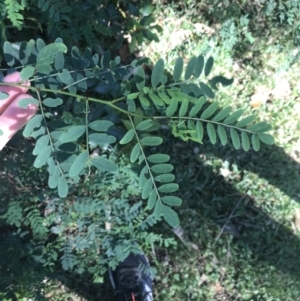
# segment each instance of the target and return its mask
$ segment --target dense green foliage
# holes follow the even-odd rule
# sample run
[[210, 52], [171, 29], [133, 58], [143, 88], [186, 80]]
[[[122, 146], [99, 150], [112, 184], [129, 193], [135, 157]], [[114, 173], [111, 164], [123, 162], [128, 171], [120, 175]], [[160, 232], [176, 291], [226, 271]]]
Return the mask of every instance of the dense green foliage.
[[[172, 68], [166, 68], [166, 60], [158, 58], [153, 65], [149, 59], [125, 58], [118, 52], [129, 37], [129, 54], [146, 41], [159, 41], [155, 33], [161, 32], [161, 27], [154, 23], [153, 7], [142, 1], [135, 3], [112, 1], [6, 1], [1, 5], [3, 50], [2, 76], [17, 69], [21, 73], [22, 79], [31, 81], [30, 92], [41, 110], [26, 126], [23, 132], [23, 138], [19, 135], [0, 159], [0, 163], [5, 173], [14, 175], [23, 186], [30, 187], [31, 192], [17, 191], [11, 196], [12, 188], [2, 187], [1, 212], [1, 226], [3, 230], [1, 249], [6, 266], [0, 266], [7, 274], [0, 278], [1, 290], [7, 298], [18, 296], [43, 300], [47, 287], [41, 284], [44, 279], [67, 282], [68, 272], [83, 279], [90, 274], [94, 283], [101, 283], [108, 265], [113, 267], [131, 251], [140, 252], [131, 243], [137, 240], [145, 251], [153, 250], [155, 245], [168, 250], [175, 260], [180, 260], [180, 254], [189, 253], [183, 268], [174, 274], [174, 267], [165, 260], [161, 269], [167, 275], [173, 286], [162, 289], [160, 297], [166, 300], [180, 298], [191, 298], [197, 300], [215, 300], [210, 288], [221, 280], [231, 300], [274, 300], [276, 294], [263, 287], [273, 288], [280, 276], [255, 278], [255, 273], [267, 275], [275, 270], [267, 262], [263, 264], [245, 247], [235, 244], [230, 251], [234, 260], [234, 267], [227, 266], [229, 259], [220, 261], [227, 273], [220, 277], [223, 270], [217, 267], [216, 258], [223, 258], [228, 251], [224, 246], [233, 244], [231, 238], [217, 239], [216, 246], [211, 244], [209, 235], [218, 236], [218, 229], [209, 222], [204, 224], [200, 234], [192, 233], [187, 241], [201, 240], [200, 247], [206, 249], [205, 254], [196, 255], [176, 244], [171, 232], [166, 233], [160, 229], [165, 220], [173, 229], [179, 225], [178, 211], [185, 223], [198, 227], [196, 209], [212, 217], [214, 212], [225, 212], [234, 205], [224, 197], [224, 205], [197, 204], [186, 199], [184, 193], [194, 197], [184, 189], [217, 181], [204, 175], [196, 179], [185, 175], [184, 164], [170, 147], [175, 139], [184, 145], [209, 149], [210, 145], [219, 150], [229, 144], [235, 152], [258, 151], [262, 143], [273, 144], [273, 137], [267, 133], [271, 128], [267, 122], [255, 122], [255, 115], [242, 116], [245, 110], [237, 108], [235, 104], [222, 106], [220, 99], [226, 87], [236, 83], [231, 79], [215, 74], [213, 69], [214, 59], [205, 53], [193, 56], [186, 62], [184, 57], [176, 55]], [[253, 7], [246, 1], [240, 4], [224, 1], [225, 8], [209, 0], [210, 11], [201, 6], [201, 1], [186, 1], [185, 5], [204, 12], [215, 22], [221, 22], [220, 36], [224, 43], [224, 52], [243, 53], [245, 45], [252, 44], [257, 38], [250, 29], [257, 7]], [[284, 2], [266, 1], [259, 10], [267, 21], [282, 26], [296, 23], [298, 4], [294, 1]], [[203, 274], [195, 275], [190, 269], [193, 260], [199, 261]], [[297, 24], [292, 38], [297, 39]], [[192, 158], [193, 154], [185, 150], [186, 156]], [[175, 4], [183, 11], [180, 0]], [[198, 290], [199, 283], [208, 285]], [[24, 148], [25, 153], [19, 154], [17, 150]], [[164, 281], [159, 275], [158, 279], [164, 287]], [[33, 276], [29, 284], [27, 273]], [[205, 185], [214, 191], [213, 184]], [[253, 264], [255, 271], [248, 267]], [[291, 283], [288, 277], [286, 285]]]

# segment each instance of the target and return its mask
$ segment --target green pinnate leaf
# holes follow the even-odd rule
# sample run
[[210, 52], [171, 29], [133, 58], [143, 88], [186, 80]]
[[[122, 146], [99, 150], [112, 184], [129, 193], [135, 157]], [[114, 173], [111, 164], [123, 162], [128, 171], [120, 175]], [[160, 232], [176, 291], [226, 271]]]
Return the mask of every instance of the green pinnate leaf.
[[151, 84], [154, 89], [160, 82], [162, 78], [164, 70], [164, 61], [163, 59], [159, 59], [155, 65], [154, 65], [151, 76]]
[[264, 133], [258, 133], [258, 136], [259, 140], [268, 145], [273, 145], [275, 141], [274, 142], [274, 137], [272, 135]]
[[272, 126], [269, 124], [265, 122], [261, 122], [254, 124], [247, 127], [247, 130], [252, 131], [258, 133], [262, 133], [268, 131], [272, 129]]
[[203, 92], [206, 96], [210, 98], [214, 98], [215, 96], [214, 92], [212, 90], [209, 86], [202, 82], [200, 82], [200, 87]]
[[112, 122], [108, 120], [97, 120], [92, 122], [88, 125], [90, 129], [95, 130], [93, 131], [105, 132], [111, 127], [114, 125], [113, 122]]
[[168, 183], [174, 181], [175, 177], [173, 174], [163, 174], [159, 175], [155, 177], [155, 181], [157, 181], [163, 183]]
[[145, 120], [139, 123], [136, 127], [137, 130], [141, 131], [145, 131], [149, 129], [153, 126], [153, 121], [150, 119], [146, 119], [148, 120]]
[[207, 119], [215, 113], [218, 108], [218, 102], [212, 102], [204, 111], [201, 115], [200, 119]]
[[234, 128], [230, 128], [230, 134], [232, 142], [233, 145], [235, 149], [240, 149], [240, 140], [239, 136], [237, 132]]
[[227, 134], [223, 126], [219, 125], [218, 125], [217, 129], [218, 135], [222, 145], [225, 146], [227, 143]]
[[172, 164], [168, 164], [167, 163], [163, 164], [156, 164], [151, 167], [151, 170], [156, 173], [167, 173], [171, 172], [174, 168]]
[[248, 135], [245, 131], [242, 131], [242, 137], [241, 135], [242, 145], [244, 150], [247, 151], [250, 149], [250, 141]]
[[150, 193], [147, 204], [148, 209], [152, 210], [154, 208], [157, 198], [157, 196], [156, 189], [152, 189], [152, 191]]
[[232, 107], [230, 106], [228, 106], [224, 108], [211, 120], [218, 122], [222, 120], [227, 117], [230, 113], [232, 109]]
[[163, 193], [171, 193], [177, 191], [179, 188], [178, 184], [174, 183], [167, 183], [169, 184], [164, 184], [159, 187], [158, 190], [159, 191]]
[[162, 100], [164, 103], [169, 105], [171, 101], [169, 97], [165, 94], [161, 92], [158, 92], [158, 95], [161, 100], [162, 98]]
[[72, 164], [69, 172], [69, 176], [71, 177], [75, 177], [79, 175], [80, 173], [85, 167], [89, 159], [89, 154], [87, 150], [85, 150], [79, 154], [75, 159]]
[[63, 175], [61, 176], [60, 177], [58, 181], [58, 194], [60, 198], [65, 198], [68, 194], [68, 184], [66, 179]]
[[194, 77], [196, 78], [200, 77], [201, 73], [202, 73], [204, 65], [204, 57], [201, 55], [200, 54], [197, 58], [197, 60], [194, 71]]
[[50, 107], [56, 107], [61, 105], [62, 103], [63, 105], [63, 100], [60, 98], [45, 98], [42, 102], [45, 106]]
[[156, 164], [164, 163], [169, 161], [170, 160], [170, 156], [166, 154], [155, 154], [148, 156], [147, 159], [149, 162]]
[[49, 146], [47, 146], [40, 151], [34, 162], [34, 167], [39, 168], [46, 164], [47, 162], [47, 161], [51, 155], [52, 151], [52, 148], [49, 144]]
[[174, 114], [177, 110], [178, 104], [178, 100], [173, 98], [172, 98], [169, 106], [167, 107], [166, 112], [166, 116], [169, 117], [173, 116]]
[[204, 134], [204, 130], [202, 122], [198, 121], [197, 120], [196, 125], [197, 139], [200, 141], [202, 141]]
[[52, 188], [53, 189], [57, 187], [59, 178], [60, 178], [60, 170], [58, 166], [55, 166], [52, 175], [51, 173], [48, 179], [48, 184], [49, 188]]
[[197, 102], [192, 108], [189, 113], [189, 117], [193, 117], [198, 114], [198, 113], [201, 109], [205, 102], [206, 102], [205, 97], [201, 97]]
[[164, 205], [162, 205], [162, 210], [163, 216], [165, 220], [170, 226], [174, 228], [178, 227], [180, 223], [179, 220], [177, 213], [172, 209], [168, 206]]
[[24, 68], [23, 68], [20, 74], [21, 80], [25, 81], [26, 80], [27, 80], [34, 75], [35, 71], [35, 68], [32, 66], [28, 66]]
[[42, 48], [39, 52], [37, 56], [37, 63], [39, 63], [52, 64], [55, 56], [58, 52], [61, 52], [66, 53], [67, 51], [67, 47], [62, 43], [52, 43]]
[[183, 70], [183, 59], [182, 57], [178, 57], [175, 63], [175, 64], [173, 72], [173, 78], [175, 83], [179, 81], [181, 77]]
[[101, 157], [96, 157], [91, 160], [93, 165], [98, 169], [101, 171], [103, 171], [112, 172], [112, 173], [117, 171], [117, 165], [115, 163], [108, 159]]
[[178, 197], [174, 196], [165, 196], [161, 198], [162, 202], [166, 204], [166, 205], [173, 206], [180, 206], [182, 203], [182, 199]]
[[146, 182], [144, 186], [142, 191], [142, 195], [141, 195], [143, 199], [147, 199], [150, 195], [151, 192], [153, 188], [153, 185], [152, 178], [149, 178]]
[[148, 94], [150, 98], [153, 102], [155, 104], [158, 106], [163, 106], [164, 104], [163, 100], [160, 99], [157, 95], [153, 93], [150, 93]]
[[131, 152], [130, 158], [130, 162], [133, 163], [138, 159], [141, 152], [140, 145], [137, 143], [133, 148]]
[[68, 129], [68, 131], [60, 135], [59, 140], [61, 142], [65, 143], [70, 142], [77, 141], [77, 139], [81, 137], [85, 132], [85, 126], [81, 125], [77, 125], [79, 126], [74, 126]]
[[194, 55], [189, 61], [187, 67], [186, 66], [185, 77], [184, 75], [185, 80], [191, 79], [190, 78], [193, 74], [195, 67], [195, 66], [197, 63], [197, 59]]
[[148, 136], [143, 138], [139, 141], [143, 144], [141, 145], [150, 146], [155, 146], [160, 145], [163, 141], [164, 140], [160, 137], [152, 136]]
[[9, 94], [5, 92], [0, 92], [0, 101], [3, 100], [7, 99], [9, 96]]
[[180, 117], [184, 117], [186, 113], [188, 108], [189, 102], [188, 100], [184, 99], [182, 102], [181, 106], [179, 110], [179, 115]]
[[135, 133], [134, 129], [130, 129], [124, 136], [120, 141], [120, 144], [127, 144], [132, 141], [132, 140], [134, 137]]
[[146, 107], [149, 107], [150, 106], [150, 102], [149, 101], [145, 96], [141, 95], [139, 95], [139, 99], [141, 104], [142, 105]]
[[207, 123], [207, 130], [209, 138], [212, 144], [215, 144], [216, 142], [216, 133], [214, 125], [211, 123]]
[[35, 128], [39, 128], [41, 125], [42, 119], [43, 121], [43, 116], [41, 114], [37, 114], [31, 118], [26, 125], [23, 131], [23, 136], [27, 138], [28, 137], [29, 137]]
[[214, 61], [213, 57], [209, 57], [207, 61], [206, 61], [204, 73], [206, 78], [207, 77], [207, 75], [208, 77], [211, 72], [213, 65]]
[[260, 147], [260, 141], [257, 134], [252, 134], [252, 138], [251, 139], [253, 148], [255, 151], [259, 151]]
[[39, 101], [37, 99], [29, 97], [30, 98], [24, 98], [19, 100], [18, 103], [18, 107], [25, 109], [26, 109], [28, 105], [38, 105], [39, 103]]
[[37, 155], [42, 151], [43, 151], [44, 148], [48, 146], [49, 142], [49, 137], [48, 135], [44, 135], [42, 136], [37, 140], [34, 148], [32, 153], [33, 155]]
[[161, 216], [162, 212], [162, 204], [160, 199], [159, 198], [156, 202], [154, 209], [154, 215], [155, 219], [159, 220]]
[[245, 111], [242, 109], [240, 109], [234, 112], [226, 118], [223, 122], [228, 125], [233, 123], [239, 119], [243, 113]]
[[145, 85], [145, 73], [143, 68], [142, 67], [138, 67], [136, 71], [135, 78], [136, 82], [136, 86], [139, 91], [142, 91]]
[[254, 115], [250, 115], [237, 122], [238, 123], [234, 126], [241, 128], [250, 124], [255, 120], [256, 116]]

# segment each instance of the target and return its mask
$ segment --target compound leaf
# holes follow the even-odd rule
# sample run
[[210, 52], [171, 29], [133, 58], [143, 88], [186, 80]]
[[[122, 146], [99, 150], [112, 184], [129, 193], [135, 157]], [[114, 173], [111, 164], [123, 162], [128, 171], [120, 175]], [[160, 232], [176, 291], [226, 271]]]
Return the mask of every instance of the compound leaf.
[[227, 143], [227, 135], [226, 131], [223, 126], [219, 125], [218, 124], [217, 130], [219, 137], [220, 140], [222, 145], [225, 146]]
[[215, 144], [216, 142], [216, 132], [213, 124], [211, 123], [207, 123], [207, 130], [209, 138], [212, 144]]
[[237, 132], [234, 128], [230, 128], [230, 134], [232, 142], [233, 145], [235, 149], [239, 149], [240, 147], [240, 140], [239, 136]]
[[65, 177], [62, 175], [61, 175], [58, 181], [58, 191], [59, 197], [63, 198], [67, 196], [68, 194], [68, 184]]
[[155, 65], [154, 65], [151, 76], [151, 84], [154, 89], [160, 82], [162, 78], [164, 70], [164, 61], [163, 59], [159, 59]]
[[181, 77], [183, 70], [183, 59], [182, 57], [178, 57], [175, 63], [175, 64], [173, 72], [173, 78], [175, 83], [179, 81]]
[[79, 154], [75, 159], [72, 164], [69, 173], [70, 177], [75, 177], [79, 175], [82, 170], [83, 170], [85, 166], [88, 161], [89, 157], [89, 154], [87, 150], [85, 150]]
[[165, 220], [170, 226], [174, 228], [178, 227], [180, 223], [179, 220], [177, 213], [172, 209], [168, 206], [164, 205], [162, 205], [162, 210], [163, 216]]

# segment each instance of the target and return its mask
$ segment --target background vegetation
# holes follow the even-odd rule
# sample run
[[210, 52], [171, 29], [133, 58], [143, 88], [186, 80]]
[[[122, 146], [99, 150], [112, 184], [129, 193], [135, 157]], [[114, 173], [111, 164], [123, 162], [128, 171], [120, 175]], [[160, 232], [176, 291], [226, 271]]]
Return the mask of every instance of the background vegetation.
[[[215, 62], [214, 75], [221, 74], [234, 79], [233, 86], [218, 91], [216, 99], [222, 107], [230, 105], [236, 110], [242, 107], [246, 112], [272, 124], [276, 146], [263, 146], [260, 152], [237, 150], [230, 146], [212, 145], [206, 136], [202, 144], [181, 141], [164, 131], [164, 143], [159, 150], [170, 155], [179, 188], [177, 195], [184, 201], [177, 210], [181, 223], [180, 228], [172, 229], [161, 222], [140, 233], [141, 242], [150, 233], [154, 236], [153, 243], [142, 245], [156, 270], [155, 295], [157, 300], [298, 300], [300, 294], [299, 287], [300, 210], [299, 199], [299, 131], [300, 99], [299, 95], [300, 7], [299, 1], [158, 1], [154, 3], [134, 2], [102, 1], [101, 16], [97, 21], [83, 22], [82, 9], [92, 14], [97, 1], [79, 1], [80, 10], [70, 5], [68, 1], [6, 1], [1, 5], [2, 39], [14, 42], [41, 37], [48, 42], [53, 42], [59, 35], [67, 45], [77, 45], [80, 49], [88, 46], [101, 54], [109, 48], [115, 56], [119, 54], [124, 64], [130, 63], [135, 56], [145, 56], [155, 63], [162, 56], [168, 70], [172, 73], [176, 58], [180, 55], [187, 61], [193, 55], [214, 56]], [[1, 176], [1, 262], [0, 295], [3, 300], [68, 300], [114, 300], [108, 281], [100, 270], [107, 262], [97, 262], [93, 253], [81, 253], [82, 265], [66, 271], [57, 260], [50, 236], [40, 254], [38, 241], [30, 238], [46, 235], [51, 225], [51, 208], [47, 208], [49, 217], [37, 219], [42, 211], [46, 216], [45, 205], [50, 200], [59, 206], [60, 201], [47, 184], [48, 179], [44, 169], [37, 170], [31, 166], [34, 159], [32, 152], [34, 140], [25, 140], [19, 135], [14, 138], [0, 156]], [[120, 204], [120, 211], [126, 211], [139, 201], [138, 177], [129, 162], [127, 150], [114, 159], [122, 169], [114, 176], [101, 175], [103, 182], [92, 176], [86, 184], [76, 186], [62, 211], [67, 222], [61, 232], [68, 233], [77, 219], [73, 197], [93, 198], [107, 201], [121, 197], [129, 200], [129, 204]], [[130, 234], [129, 220], [121, 223], [116, 237], [125, 243]], [[144, 215], [143, 206], [136, 205], [138, 220], [132, 222], [139, 224]], [[151, 15], [151, 19], [143, 18]]]

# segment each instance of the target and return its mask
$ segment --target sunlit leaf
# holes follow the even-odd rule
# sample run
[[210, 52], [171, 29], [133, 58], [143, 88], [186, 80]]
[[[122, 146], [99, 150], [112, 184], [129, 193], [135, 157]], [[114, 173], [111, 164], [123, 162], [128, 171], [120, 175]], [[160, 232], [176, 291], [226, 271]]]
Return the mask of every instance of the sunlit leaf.
[[44, 148], [48, 146], [49, 142], [49, 137], [48, 135], [44, 135], [42, 136], [37, 140], [34, 148], [32, 154], [34, 155], [38, 155]]
[[61, 52], [66, 53], [67, 51], [67, 47], [62, 43], [51, 43], [41, 49], [37, 56], [37, 63], [44, 63], [49, 64], [53, 63], [54, 58], [56, 54], [56, 53]]
[[23, 131], [23, 136], [25, 137], [29, 137], [31, 133], [32, 133], [34, 129], [40, 127], [41, 125], [42, 119], [43, 121], [43, 116], [41, 114], [37, 114], [31, 118], [27, 123]]
[[150, 97], [154, 104], [156, 104], [158, 106], [163, 106], [164, 104], [164, 103], [157, 95], [153, 93], [149, 93], [148, 96]]
[[24, 68], [23, 68], [20, 74], [21, 79], [23, 80], [27, 80], [34, 75], [35, 71], [35, 68], [32, 66], [28, 66]]

